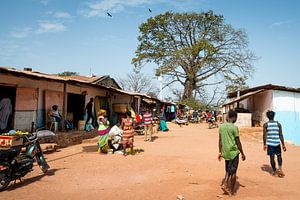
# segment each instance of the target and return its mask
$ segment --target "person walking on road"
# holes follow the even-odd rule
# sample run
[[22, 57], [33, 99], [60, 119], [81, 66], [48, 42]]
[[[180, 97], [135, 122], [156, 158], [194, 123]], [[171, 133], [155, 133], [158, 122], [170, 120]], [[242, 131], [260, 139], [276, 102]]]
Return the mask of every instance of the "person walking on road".
[[239, 161], [239, 155], [240, 153], [243, 161], [247, 158], [246, 157], [242, 149], [242, 145], [239, 138], [239, 132], [238, 127], [234, 125], [237, 119], [237, 112], [231, 109], [228, 113], [227, 123], [221, 124], [219, 131], [219, 153], [218, 158], [220, 162], [222, 157], [225, 159], [225, 171], [226, 171], [224, 180], [222, 181], [221, 188], [225, 194], [233, 195], [236, 191], [235, 192], [236, 175], [238, 167]]
[[[270, 161], [273, 172], [272, 173], [275, 177], [276, 173], [279, 177], [284, 177], [284, 174], [282, 170], [282, 165], [281, 146], [280, 144], [281, 142], [283, 151], [286, 151], [286, 149], [282, 132], [282, 127], [280, 123], [276, 121], [274, 121], [275, 113], [274, 111], [268, 111], [266, 114], [269, 120], [269, 121], [264, 124], [263, 127], [263, 137], [264, 151], [267, 151], [267, 155], [271, 156], [270, 157]], [[276, 169], [275, 156], [276, 155], [277, 157], [278, 165], [278, 169]]]

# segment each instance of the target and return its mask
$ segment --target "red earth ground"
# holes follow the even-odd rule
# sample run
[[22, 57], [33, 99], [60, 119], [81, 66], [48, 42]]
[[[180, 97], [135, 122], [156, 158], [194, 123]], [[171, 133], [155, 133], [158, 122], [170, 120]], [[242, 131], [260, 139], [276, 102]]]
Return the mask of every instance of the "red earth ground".
[[0, 199], [53, 199], [57, 200], [64, 199], [104, 199], [121, 200], [125, 199], [136, 200], [154, 200], [159, 199], [174, 200], [181, 195], [185, 200], [212, 199], [242, 199], [275, 200], [298, 199], [300, 195], [300, 148], [292, 145], [287, 145], [287, 152], [283, 153], [283, 168], [286, 175], [285, 178], [274, 177], [270, 175], [269, 159], [263, 149], [261, 128], [241, 129], [241, 140], [246, 156], [246, 161], [240, 161], [237, 184], [237, 194], [232, 197], [223, 195], [219, 185], [224, 175], [224, 159], [220, 163], [217, 159], [218, 151], [218, 129], [208, 129], [207, 124], [203, 124], [192, 124], [180, 127], [174, 124], [168, 124], [170, 131], [166, 133], [159, 132], [155, 137], [154, 142], [143, 142], [143, 136], [135, 136], [135, 148], [141, 151], [137, 154], [124, 157], [118, 154], [101, 155], [97, 153], [96, 138], [85, 141], [81, 144], [62, 149], [58, 152], [45, 155], [51, 168], [48, 174], [44, 175], [37, 166], [24, 178], [22, 183], [11, 184], [6, 191], [0, 193]]

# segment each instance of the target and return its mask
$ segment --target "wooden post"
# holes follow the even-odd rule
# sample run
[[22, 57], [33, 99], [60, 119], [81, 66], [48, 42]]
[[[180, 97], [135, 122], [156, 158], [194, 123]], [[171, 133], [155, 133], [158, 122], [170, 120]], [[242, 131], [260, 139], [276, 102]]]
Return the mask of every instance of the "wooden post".
[[66, 82], [64, 82], [63, 93], [63, 101], [62, 114], [62, 118], [61, 123], [62, 127], [62, 131], [65, 131], [65, 122], [64, 124], [66, 117], [66, 106], [67, 108], [66, 101], [67, 90], [67, 86]]

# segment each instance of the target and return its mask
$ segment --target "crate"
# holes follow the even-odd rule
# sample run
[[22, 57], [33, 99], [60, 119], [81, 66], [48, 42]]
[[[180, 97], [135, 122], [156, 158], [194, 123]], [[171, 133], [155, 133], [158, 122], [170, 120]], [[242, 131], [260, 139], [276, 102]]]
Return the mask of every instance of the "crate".
[[16, 146], [19, 146], [23, 144], [23, 137], [19, 135], [10, 136], [0, 135], [0, 148], [8, 148]]

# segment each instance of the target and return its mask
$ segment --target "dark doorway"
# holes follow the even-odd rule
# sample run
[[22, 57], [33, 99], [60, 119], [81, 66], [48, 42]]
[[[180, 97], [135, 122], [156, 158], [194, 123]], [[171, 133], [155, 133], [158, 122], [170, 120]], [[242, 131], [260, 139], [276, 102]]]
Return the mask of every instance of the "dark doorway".
[[72, 121], [75, 127], [79, 126], [78, 125], [78, 121], [84, 119], [85, 97], [86, 96], [78, 94], [68, 93], [67, 110], [67, 118]]
[[0, 94], [1, 92], [0, 98], [0, 102], [3, 97], [5, 97], [10, 98], [12, 105], [12, 115], [9, 117], [7, 125], [7, 129], [9, 130], [13, 129], [14, 125], [14, 117], [15, 109], [16, 93], [16, 87], [6, 86], [0, 85]]

